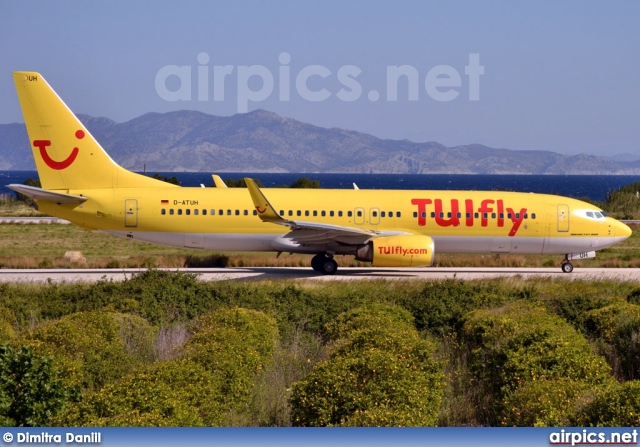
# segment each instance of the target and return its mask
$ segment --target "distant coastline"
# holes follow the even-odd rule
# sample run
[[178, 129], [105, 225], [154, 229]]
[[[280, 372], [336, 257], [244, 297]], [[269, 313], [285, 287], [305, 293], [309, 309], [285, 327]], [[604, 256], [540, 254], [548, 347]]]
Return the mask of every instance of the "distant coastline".
[[[167, 113], [149, 113], [123, 123], [117, 123], [109, 119], [78, 115], [81, 120], [114, 160], [127, 169], [138, 171], [148, 170], [171, 172], [243, 172], [292, 173], [308, 172], [366, 174], [474, 174], [497, 175], [640, 175], [640, 154], [618, 154], [611, 148], [611, 158], [584, 154], [566, 155], [547, 150], [525, 151], [493, 148], [478, 144], [448, 147], [436, 142], [414, 142], [407, 140], [386, 140], [351, 130], [315, 126], [263, 110], [229, 116], [218, 116], [185, 110]], [[30, 170], [35, 169], [24, 124], [0, 124], [0, 170]]]

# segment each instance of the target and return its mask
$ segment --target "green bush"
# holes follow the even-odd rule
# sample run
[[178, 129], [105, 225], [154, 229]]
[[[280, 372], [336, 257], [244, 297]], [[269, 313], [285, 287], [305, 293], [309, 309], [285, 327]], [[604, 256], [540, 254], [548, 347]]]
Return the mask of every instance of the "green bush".
[[613, 383], [608, 386], [598, 390], [594, 399], [582, 408], [575, 418], [572, 425], [589, 426], [602, 426], [635, 427], [640, 426], [640, 381], [635, 380], [622, 383], [624, 384]]
[[220, 391], [219, 383], [214, 376], [203, 367], [193, 362], [182, 360], [175, 360], [142, 367], [140, 371], [126, 377], [122, 380], [108, 385], [98, 391], [87, 394], [79, 404], [69, 407], [54, 420], [57, 425], [72, 426], [188, 426], [221, 425], [223, 421], [221, 409], [217, 401]]
[[220, 309], [202, 316], [196, 320], [193, 337], [185, 344], [185, 357], [197, 363], [220, 379], [220, 398], [228, 407], [239, 405], [247, 400], [251, 392], [255, 375], [269, 363], [278, 338], [278, 329], [274, 319], [258, 311], [236, 308], [231, 309]]
[[589, 334], [597, 339], [603, 352], [607, 357], [618, 377], [622, 380], [632, 380], [640, 378], [640, 306], [619, 300], [610, 305], [590, 312], [586, 315], [585, 327]]
[[[474, 379], [487, 395], [493, 396], [494, 405], [490, 408], [480, 408], [486, 418], [496, 424], [502, 423], [511, 411], [505, 406], [506, 398], [524, 386], [540, 380], [551, 381], [565, 379], [574, 382], [580, 382], [594, 387], [611, 381], [610, 368], [604, 358], [594, 354], [586, 339], [565, 321], [556, 316], [548, 314], [542, 306], [524, 302], [515, 302], [498, 309], [475, 311], [466, 316], [462, 329], [462, 337], [469, 354], [469, 369]], [[522, 407], [523, 397], [528, 395], [535, 400], [532, 391], [548, 393], [548, 390], [530, 388], [527, 392], [523, 391], [516, 399]], [[528, 419], [544, 420], [544, 415], [532, 414]], [[560, 415], [553, 418], [560, 419], [569, 415]]]
[[73, 384], [88, 389], [97, 389], [115, 380], [132, 371], [138, 363], [153, 361], [153, 339], [156, 331], [143, 319], [134, 315], [105, 312], [80, 312], [43, 324], [26, 335], [28, 341], [37, 343], [38, 350], [55, 356], [60, 365], [65, 369]]
[[572, 426], [573, 416], [580, 403], [580, 399], [594, 387], [584, 381], [567, 378], [558, 378], [551, 380], [543, 379], [525, 383], [505, 397], [503, 405], [504, 409], [500, 423], [507, 426]]
[[478, 309], [496, 307], [528, 295], [535, 295], [535, 289], [512, 290], [505, 285], [503, 280], [494, 280], [479, 282], [462, 281], [453, 279], [448, 279], [443, 281], [435, 281], [427, 282], [419, 293], [415, 295], [403, 297], [398, 303], [414, 314], [416, 328], [420, 331], [426, 331], [440, 335], [448, 332], [459, 327], [462, 318], [470, 311]]
[[0, 307], [0, 343], [4, 343], [10, 341], [16, 337], [14, 326], [13, 326], [15, 319], [12, 312], [8, 309], [4, 307]]
[[15, 347], [8, 345], [0, 345], [0, 423], [4, 426], [38, 426], [47, 425], [50, 419], [60, 410], [73, 394], [73, 390], [66, 389], [65, 385], [50, 356], [42, 356], [36, 353], [28, 346]]
[[372, 305], [341, 314], [329, 327], [328, 332], [336, 336], [345, 337], [335, 341], [335, 346], [329, 358], [315, 367], [309, 375], [294, 385], [291, 400], [293, 425], [306, 426], [364, 425], [377, 426], [427, 426], [436, 424], [444, 388], [444, 377], [441, 364], [434, 360], [434, 347], [432, 343], [421, 339], [412, 324], [410, 313], [399, 308], [381, 305]]

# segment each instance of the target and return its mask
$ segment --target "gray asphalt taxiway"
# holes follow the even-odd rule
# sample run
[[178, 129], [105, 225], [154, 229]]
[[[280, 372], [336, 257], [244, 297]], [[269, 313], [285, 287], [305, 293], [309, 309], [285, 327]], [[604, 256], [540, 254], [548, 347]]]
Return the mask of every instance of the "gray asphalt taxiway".
[[[321, 275], [308, 268], [280, 267], [249, 267], [245, 268], [212, 268], [166, 269], [161, 270], [196, 273], [200, 279], [206, 281], [278, 279], [324, 281], [381, 280], [406, 280], [410, 279], [425, 280], [453, 278], [469, 280], [502, 277], [540, 278], [582, 280], [608, 279], [640, 282], [640, 269], [626, 268], [575, 268], [571, 274], [562, 273], [559, 267], [551, 268], [373, 268], [353, 268], [341, 267], [335, 275]], [[0, 282], [93, 282], [101, 280], [121, 281], [146, 270], [140, 269], [0, 269]]]

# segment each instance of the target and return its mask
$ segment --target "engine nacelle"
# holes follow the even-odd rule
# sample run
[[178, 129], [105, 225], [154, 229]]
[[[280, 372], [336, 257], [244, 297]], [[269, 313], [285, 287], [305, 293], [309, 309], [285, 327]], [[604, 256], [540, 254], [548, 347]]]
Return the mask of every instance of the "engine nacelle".
[[385, 267], [403, 267], [432, 266], [434, 258], [434, 245], [432, 237], [421, 235], [399, 235], [397, 236], [388, 236], [375, 238], [357, 250], [356, 259], [360, 261], [371, 262], [374, 266]]

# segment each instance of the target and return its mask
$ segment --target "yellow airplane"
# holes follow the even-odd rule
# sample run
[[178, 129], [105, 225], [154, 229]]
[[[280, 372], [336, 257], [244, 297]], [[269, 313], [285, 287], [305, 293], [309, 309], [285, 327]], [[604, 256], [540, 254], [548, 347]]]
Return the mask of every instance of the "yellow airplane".
[[565, 254], [561, 269], [567, 273], [573, 270], [571, 260], [594, 257], [595, 251], [623, 241], [631, 235], [629, 227], [607, 216], [597, 207], [571, 198], [549, 195], [518, 192], [373, 190], [330, 190], [259, 188], [252, 179], [246, 179], [248, 189], [220, 188], [222, 182], [214, 178], [219, 188], [189, 188], [176, 186], [126, 170], [113, 161], [38, 72], [14, 72], [14, 78], [42, 188], [13, 184], [8, 187], [33, 199], [41, 211], [68, 220], [85, 229], [105, 231], [115, 235], [158, 244], [218, 251], [266, 251], [314, 254], [311, 264], [314, 270], [326, 274], [336, 273], [335, 255], [349, 255], [378, 267], [432, 266], [434, 253], [476, 253]]

